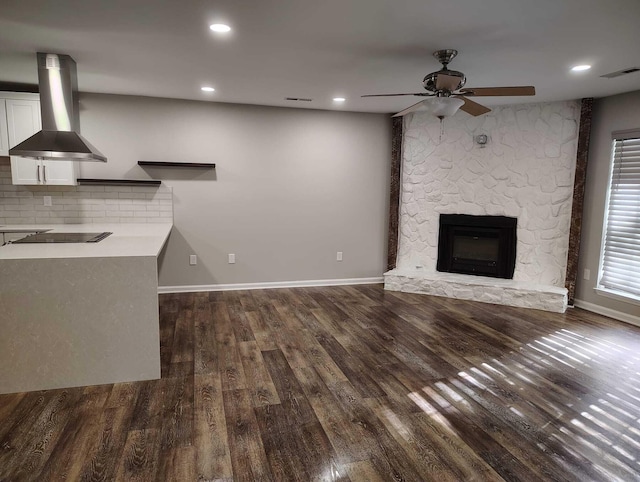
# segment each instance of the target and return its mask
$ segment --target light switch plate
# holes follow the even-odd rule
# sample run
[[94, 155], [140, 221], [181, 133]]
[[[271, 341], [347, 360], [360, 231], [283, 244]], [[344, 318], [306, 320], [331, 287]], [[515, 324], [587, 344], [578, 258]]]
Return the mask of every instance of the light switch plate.
[[231, 264], [235, 264], [235, 254], [228, 254], [228, 263]]
[[189, 256], [189, 264], [192, 265], [197, 265], [197, 256], [194, 254]]

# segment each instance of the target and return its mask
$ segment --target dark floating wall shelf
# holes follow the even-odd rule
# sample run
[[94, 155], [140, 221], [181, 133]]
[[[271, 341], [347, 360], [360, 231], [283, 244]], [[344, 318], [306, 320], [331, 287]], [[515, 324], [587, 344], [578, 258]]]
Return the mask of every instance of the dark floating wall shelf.
[[151, 180], [137, 179], [99, 179], [81, 178], [77, 179], [78, 184], [83, 185], [126, 185], [149, 186], [158, 186], [162, 183], [158, 180], [149, 179]]
[[201, 163], [183, 162], [161, 161], [138, 161], [138, 165], [142, 166], [163, 167], [172, 167], [191, 168], [195, 168], [212, 169], [216, 167], [216, 163]]

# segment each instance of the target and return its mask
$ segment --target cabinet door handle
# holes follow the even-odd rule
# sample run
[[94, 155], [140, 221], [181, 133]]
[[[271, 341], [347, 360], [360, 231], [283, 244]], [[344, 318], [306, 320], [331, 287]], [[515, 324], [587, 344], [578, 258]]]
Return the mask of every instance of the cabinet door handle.
[[38, 164], [37, 169], [37, 182], [40, 183], [41, 181], [40, 171], [40, 167]]
[[43, 165], [43, 183], [46, 183], [47, 182], [46, 177], [46, 165]]

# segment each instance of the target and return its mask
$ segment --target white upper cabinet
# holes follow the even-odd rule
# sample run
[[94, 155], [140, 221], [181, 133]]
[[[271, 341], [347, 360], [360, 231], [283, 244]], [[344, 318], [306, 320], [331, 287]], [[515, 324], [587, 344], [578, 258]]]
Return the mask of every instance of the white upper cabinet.
[[[41, 126], [39, 103], [37, 100], [26, 100], [6, 99], [6, 117], [8, 128], [8, 136], [10, 148], [18, 144], [40, 130]], [[41, 184], [40, 161], [27, 158], [11, 156], [11, 164], [12, 180], [13, 184]]]
[[[77, 167], [75, 161], [57, 161], [35, 160], [23, 157], [11, 156], [12, 184], [27, 185], [39, 185], [43, 184], [56, 185], [76, 185]], [[5, 111], [6, 132], [8, 133], [8, 147], [11, 148], [41, 130], [40, 105], [37, 94], [9, 94], [10, 98], [0, 99], [4, 103]], [[0, 97], [4, 96], [0, 92]]]
[[37, 132], [41, 129], [40, 109], [38, 100], [26, 100], [6, 99], [6, 106], [9, 141], [11, 148]]

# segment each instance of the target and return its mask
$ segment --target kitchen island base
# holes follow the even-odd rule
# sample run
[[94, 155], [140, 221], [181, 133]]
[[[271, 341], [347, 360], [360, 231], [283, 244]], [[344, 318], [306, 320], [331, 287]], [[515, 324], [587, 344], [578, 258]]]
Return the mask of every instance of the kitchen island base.
[[2, 275], [0, 279], [0, 325], [2, 333], [0, 337], [0, 393], [7, 393], [144, 380], [160, 378], [160, 362], [157, 263], [157, 256], [135, 256], [131, 257], [109, 257], [42, 259], [4, 259], [1, 263]]

